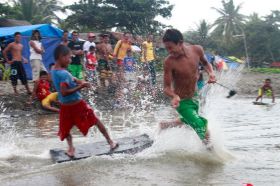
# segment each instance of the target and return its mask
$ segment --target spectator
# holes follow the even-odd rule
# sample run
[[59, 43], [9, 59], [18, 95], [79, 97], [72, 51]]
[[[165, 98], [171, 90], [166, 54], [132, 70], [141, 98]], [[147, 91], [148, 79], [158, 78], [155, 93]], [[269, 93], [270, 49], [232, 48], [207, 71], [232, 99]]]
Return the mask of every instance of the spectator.
[[82, 57], [84, 53], [83, 52], [83, 47], [82, 42], [80, 42], [78, 38], [79, 36], [78, 32], [74, 31], [72, 33], [72, 40], [68, 43], [68, 47], [70, 48], [72, 52], [71, 63], [68, 67], [68, 71], [75, 77], [79, 79], [83, 79], [82, 68], [83, 70], [82, 63]]
[[30, 49], [30, 61], [32, 69], [32, 78], [34, 81], [38, 79], [39, 79], [39, 74], [41, 70], [47, 71], [42, 61], [42, 54], [44, 53], [44, 49], [41, 42], [41, 36], [39, 30], [33, 30], [30, 42], [29, 41]]

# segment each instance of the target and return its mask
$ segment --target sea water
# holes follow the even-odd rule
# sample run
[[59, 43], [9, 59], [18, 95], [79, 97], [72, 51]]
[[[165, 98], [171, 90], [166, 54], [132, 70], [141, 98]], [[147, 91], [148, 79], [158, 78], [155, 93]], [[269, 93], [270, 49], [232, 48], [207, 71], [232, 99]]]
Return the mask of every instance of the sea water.
[[[49, 155], [49, 148], [67, 148], [66, 142], [61, 142], [56, 135], [58, 128], [58, 115], [24, 117], [18, 118], [0, 117], [0, 185], [50, 185], [54, 186], [69, 185], [174, 185], [242, 185], [249, 183], [256, 185], [279, 185], [280, 167], [280, 160], [279, 156], [280, 150], [279, 105], [277, 104], [272, 107], [261, 106], [252, 104], [252, 99], [241, 97], [237, 95], [229, 99], [225, 98], [229, 91], [217, 85], [210, 85], [205, 87], [202, 93], [203, 106], [202, 115], [208, 119], [208, 124], [211, 134], [212, 143], [215, 148], [211, 151], [207, 150], [194, 131], [190, 127], [172, 128], [160, 131], [158, 126], [161, 121], [173, 120], [178, 116], [175, 110], [171, 108], [169, 104], [157, 104], [152, 110], [126, 109], [111, 111], [103, 111], [96, 109], [97, 113], [106, 126], [113, 138], [138, 135], [146, 132], [155, 142], [152, 146], [135, 155], [118, 154], [111, 156], [92, 157], [77, 161], [58, 164], [53, 164]], [[80, 144], [104, 140], [103, 136], [93, 127], [87, 137], [82, 137], [78, 131], [74, 128], [74, 144]], [[219, 82], [233, 88], [235, 83], [226, 79], [226, 75], [222, 73], [219, 77]]]

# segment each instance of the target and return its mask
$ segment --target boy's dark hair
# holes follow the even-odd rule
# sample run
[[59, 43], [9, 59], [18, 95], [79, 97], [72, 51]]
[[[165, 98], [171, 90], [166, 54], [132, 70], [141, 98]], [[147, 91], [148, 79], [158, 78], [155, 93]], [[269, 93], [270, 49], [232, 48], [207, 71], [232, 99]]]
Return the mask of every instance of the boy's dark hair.
[[61, 56], [65, 56], [67, 55], [71, 52], [70, 48], [66, 47], [68, 46], [61, 45], [59, 45], [55, 48], [54, 53], [54, 59], [57, 60], [59, 60], [57, 59]]
[[264, 80], [267, 81], [271, 82], [271, 80], [272, 79], [268, 78]]
[[49, 74], [45, 71], [40, 71], [39, 75], [40, 77], [46, 75], [47, 75]]
[[65, 30], [64, 29], [63, 34], [65, 33], [69, 33], [68, 30]]
[[21, 35], [21, 33], [20, 32], [16, 32], [15, 31], [14, 36]]
[[89, 51], [94, 50], [96, 48], [94, 46], [90, 46], [89, 49]]
[[162, 39], [164, 43], [165, 42], [172, 42], [176, 44], [183, 42], [183, 36], [181, 32], [179, 30], [175, 29], [169, 29], [167, 30], [166, 30], [164, 35]]

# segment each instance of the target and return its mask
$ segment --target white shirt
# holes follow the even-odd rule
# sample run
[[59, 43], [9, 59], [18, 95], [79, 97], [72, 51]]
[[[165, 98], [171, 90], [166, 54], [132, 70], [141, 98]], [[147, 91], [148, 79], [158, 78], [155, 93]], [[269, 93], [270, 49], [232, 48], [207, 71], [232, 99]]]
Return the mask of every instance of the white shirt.
[[96, 44], [93, 42], [87, 41], [83, 44], [83, 51], [87, 51], [88, 53], [90, 46], [92, 46], [96, 47]]
[[[36, 59], [42, 60], [42, 55], [36, 52], [33, 47], [32, 48], [30, 44], [30, 60], [35, 59]], [[40, 41], [36, 40], [32, 40], [32, 41], [35, 45], [37, 48], [41, 49], [42, 45], [42, 43]]]

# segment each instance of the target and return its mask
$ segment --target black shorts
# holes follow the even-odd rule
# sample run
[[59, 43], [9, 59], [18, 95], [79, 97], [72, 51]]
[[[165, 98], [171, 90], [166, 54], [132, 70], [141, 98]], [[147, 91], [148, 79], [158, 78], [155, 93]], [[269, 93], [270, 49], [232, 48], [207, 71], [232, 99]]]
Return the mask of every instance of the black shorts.
[[10, 77], [12, 85], [15, 86], [17, 85], [17, 80], [20, 79], [23, 85], [26, 85], [27, 83], [27, 79], [25, 70], [21, 61], [13, 61], [13, 63], [11, 65], [11, 73]]

